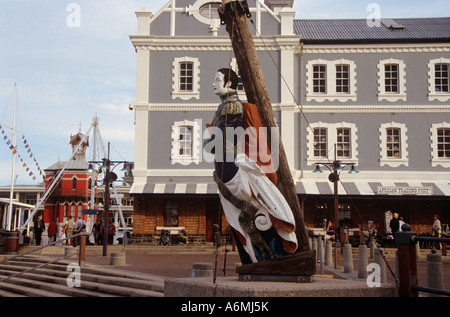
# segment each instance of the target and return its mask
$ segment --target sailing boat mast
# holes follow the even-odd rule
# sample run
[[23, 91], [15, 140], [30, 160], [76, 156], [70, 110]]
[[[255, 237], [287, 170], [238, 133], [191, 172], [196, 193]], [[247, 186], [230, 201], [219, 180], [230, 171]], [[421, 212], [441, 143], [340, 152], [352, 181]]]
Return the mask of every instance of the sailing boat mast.
[[[6, 230], [9, 231], [11, 230], [11, 224], [13, 208], [14, 185], [15, 179], [15, 165], [16, 151], [13, 151], [12, 165], [11, 176], [10, 199], [9, 207], [7, 215], [6, 224]], [[15, 82], [14, 89], [14, 102], [13, 117], [12, 138], [12, 145], [15, 149], [16, 145], [16, 132], [15, 127], [16, 117], [16, 113], [17, 91], [17, 85]]]

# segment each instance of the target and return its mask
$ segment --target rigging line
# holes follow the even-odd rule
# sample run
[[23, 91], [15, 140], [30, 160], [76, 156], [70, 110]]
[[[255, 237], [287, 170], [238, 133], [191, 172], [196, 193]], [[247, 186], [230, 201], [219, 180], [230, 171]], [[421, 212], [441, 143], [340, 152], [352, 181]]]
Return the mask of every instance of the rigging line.
[[[308, 127], [314, 135], [314, 130], [308, 120], [303, 110], [300, 105], [283, 75], [278, 65], [269, 50], [265, 42], [257, 28], [253, 19], [249, 19], [254, 28], [256, 33], [262, 42], [266, 51], [270, 57], [278, 72], [280, 76], [297, 106]], [[362, 221], [365, 221], [361, 214], [357, 206], [352, 198], [348, 197], [347, 199], [349, 199], [357, 214]], [[380, 252], [384, 260], [395, 280], [398, 285], [398, 281], [384, 256], [380, 250]], [[343, 182], [339, 179], [338, 181], [342, 186], [347, 195], [349, 194]], [[331, 163], [331, 160], [327, 157], [328, 162]], [[379, 250], [379, 246], [377, 243], [377, 247]]]
[[119, 152], [112, 144], [110, 144], [112, 148], [120, 157], [123, 161], [127, 161], [126, 160]]
[[[288, 90], [306, 123], [311, 132], [314, 133], [314, 130], [311, 125], [299, 103], [292, 90], [282, 73], [280, 68], [273, 57], [269, 50], [267, 45], [256, 27], [254, 20], [250, 18], [250, 21], [254, 28], [259, 38], [262, 42], [266, 51], [271, 59], [279, 74], [281, 79], [282, 79]], [[361, 220], [364, 220], [357, 206], [351, 197], [348, 197], [357, 214]], [[348, 192], [343, 182], [339, 178], [338, 182], [339, 181], [348, 196]], [[328, 162], [331, 163], [330, 157], [327, 157]]]

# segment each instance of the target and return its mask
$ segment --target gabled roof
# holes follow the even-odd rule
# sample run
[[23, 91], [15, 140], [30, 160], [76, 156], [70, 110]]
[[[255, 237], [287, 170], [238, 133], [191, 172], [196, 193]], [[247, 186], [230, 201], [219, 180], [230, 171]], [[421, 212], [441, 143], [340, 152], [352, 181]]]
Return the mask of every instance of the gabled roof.
[[[66, 168], [66, 170], [80, 170], [87, 171], [88, 169], [89, 164], [86, 160], [83, 154], [76, 154], [72, 160], [69, 163]], [[47, 171], [55, 171], [59, 170], [65, 166], [66, 162], [64, 161], [59, 161], [44, 170]]]
[[375, 43], [388, 42], [450, 42], [450, 17], [445, 17], [441, 18], [411, 18], [389, 19], [381, 19], [379, 26], [370, 26], [374, 21], [363, 19], [343, 19], [339, 20], [335, 19], [323, 20], [294, 20], [294, 32], [301, 37], [302, 42], [307, 43], [330, 43], [353, 42], [371, 42]]

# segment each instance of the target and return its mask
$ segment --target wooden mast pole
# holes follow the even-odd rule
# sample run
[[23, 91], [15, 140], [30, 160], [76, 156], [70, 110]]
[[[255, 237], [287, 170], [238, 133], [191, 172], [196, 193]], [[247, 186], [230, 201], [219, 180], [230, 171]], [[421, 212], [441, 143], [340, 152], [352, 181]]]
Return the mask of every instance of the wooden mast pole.
[[[221, 23], [226, 25], [226, 29], [230, 37], [233, 49], [245, 90], [248, 102], [257, 105], [263, 126], [267, 127], [267, 137], [269, 149], [271, 146], [271, 127], [276, 127], [272, 106], [259, 62], [252, 36], [247, 19], [251, 16], [246, 1], [230, 1], [222, 0], [223, 4], [219, 9], [219, 13], [221, 17]], [[298, 247], [297, 252], [307, 251], [310, 250], [307, 234], [299, 201], [282, 142], [280, 139], [278, 153], [274, 152], [271, 156], [278, 155], [279, 162], [277, 171], [278, 181], [278, 188], [285, 198], [290, 206], [294, 216], [296, 224], [296, 234], [298, 242]]]

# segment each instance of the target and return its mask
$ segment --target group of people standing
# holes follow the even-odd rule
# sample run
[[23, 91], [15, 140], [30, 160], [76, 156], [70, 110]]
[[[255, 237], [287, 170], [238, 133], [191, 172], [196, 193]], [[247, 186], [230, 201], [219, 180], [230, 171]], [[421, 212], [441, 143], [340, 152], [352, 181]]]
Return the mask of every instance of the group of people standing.
[[[405, 222], [403, 221], [403, 217], [400, 217], [398, 213], [394, 213], [392, 218], [390, 222], [390, 226], [394, 240], [395, 238], [395, 233], [401, 231], [402, 231], [402, 226]], [[441, 223], [437, 214], [435, 214], [433, 218], [432, 232], [432, 236], [435, 237], [441, 237], [442, 227], [441, 228]], [[433, 247], [440, 249], [440, 243], [433, 243]]]
[[[41, 214], [40, 214], [34, 222], [34, 232], [36, 245], [41, 245], [42, 241], [42, 236], [45, 231], [47, 231], [49, 243], [55, 243], [57, 235], [59, 239], [68, 238], [64, 244], [77, 246], [77, 239], [70, 239], [74, 234], [86, 231], [86, 222], [80, 217], [75, 222], [72, 216], [68, 216], [68, 219], [64, 226], [59, 230], [55, 219], [52, 219], [49, 224], [47, 230]], [[103, 244], [103, 237], [104, 227], [102, 221], [97, 220], [93, 227], [94, 244], [99, 245]], [[113, 241], [116, 230], [115, 225], [110, 221], [108, 228], [108, 244], [113, 244]]]
[[[102, 221], [97, 220], [93, 227], [94, 244], [97, 245], [103, 245], [103, 234], [105, 230], [105, 229], [104, 225]], [[109, 244], [113, 244], [114, 238], [116, 231], [115, 225], [110, 221], [108, 227], [108, 239], [107, 243]]]

